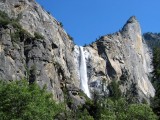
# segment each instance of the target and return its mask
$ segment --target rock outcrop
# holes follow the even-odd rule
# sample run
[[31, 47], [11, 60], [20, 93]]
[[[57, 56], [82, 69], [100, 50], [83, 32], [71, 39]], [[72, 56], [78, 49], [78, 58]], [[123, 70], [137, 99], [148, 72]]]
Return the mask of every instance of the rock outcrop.
[[106, 84], [108, 84], [112, 81], [114, 80], [119, 81], [120, 88], [122, 92], [125, 96], [131, 97], [132, 95], [141, 101], [144, 97], [146, 99], [150, 97], [154, 97], [155, 91], [153, 87], [148, 78], [149, 74], [152, 70], [151, 63], [151, 56], [147, 46], [143, 40], [141, 35], [141, 31], [140, 26], [138, 22], [134, 16], [127, 21], [127, 22], [122, 29], [122, 30], [116, 33], [104, 36], [103, 36], [98, 40], [92, 44], [88, 46], [85, 47], [86, 53], [89, 54], [89, 58], [87, 54], [86, 57], [87, 61], [88, 59], [88, 74], [89, 80], [91, 84], [91, 88], [96, 86], [100, 86], [102, 85], [97, 83], [102, 83], [102, 80], [107, 80]]
[[155, 33], [147, 32], [149, 33], [145, 33], [144, 32], [143, 37], [145, 40], [148, 46], [152, 49], [155, 47], [159, 47], [160, 45], [160, 33]]
[[16, 34], [16, 31], [13, 26], [9, 25], [5, 28], [1, 26], [0, 31], [1, 34], [0, 39], [0, 79], [9, 80], [19, 80], [25, 77], [29, 77], [30, 82], [36, 80], [39, 85], [42, 86], [46, 84], [48, 89], [53, 93], [54, 97], [57, 101], [63, 101], [64, 97], [63, 98], [63, 93], [61, 87], [64, 86], [64, 81], [68, 81], [69, 84], [73, 83], [78, 81], [74, 74], [74, 68], [73, 57], [72, 52], [74, 45], [73, 41], [69, 38], [68, 34], [64, 31], [59, 22], [46, 12], [42, 8], [42, 7], [32, 0], [4, 0], [0, 2], [0, 10], [6, 12], [11, 18], [18, 19], [18, 21], [21, 25], [23, 29], [29, 33], [30, 35], [34, 37], [35, 33], [39, 34], [44, 37], [40, 39], [34, 39], [31, 37], [21, 37], [17, 43], [12, 40], [12, 35]]
[[[0, 26], [0, 79], [7, 80], [18, 80], [26, 78], [31, 82], [36, 81], [41, 87], [46, 84], [48, 90], [52, 92], [56, 101], [64, 101], [63, 89], [67, 89], [69, 95], [75, 102], [75, 104], [84, 104], [84, 98], [79, 96], [80, 79], [79, 70], [79, 47], [75, 45], [68, 35], [62, 27], [60, 22], [59, 22], [44, 10], [33, 0], [2, 0], [0, 3], [0, 10], [8, 14], [12, 19], [16, 19], [22, 27], [22, 31], [27, 31], [21, 36], [16, 37], [16, 42], [13, 38], [18, 33], [13, 24], [9, 24], [6, 26]], [[90, 91], [94, 92], [96, 90], [102, 95], [109, 95], [111, 92], [108, 87], [112, 80], [118, 81], [121, 90], [124, 96], [130, 97], [133, 96], [139, 101], [145, 100], [149, 101], [149, 98], [154, 96], [155, 91], [148, 78], [149, 72], [152, 70], [150, 64], [151, 58], [146, 45], [143, 41], [139, 24], [135, 17], [131, 17], [127, 22], [121, 31], [110, 35], [103, 36], [98, 40], [84, 48], [85, 55], [87, 66], [87, 75], [89, 82]]]

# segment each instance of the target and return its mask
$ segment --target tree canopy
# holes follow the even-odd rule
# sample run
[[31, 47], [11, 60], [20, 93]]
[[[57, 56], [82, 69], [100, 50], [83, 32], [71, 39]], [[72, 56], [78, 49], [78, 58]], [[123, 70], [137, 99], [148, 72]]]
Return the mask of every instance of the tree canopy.
[[63, 106], [59, 104], [55, 104], [57, 103], [52, 99], [52, 94], [48, 93], [45, 88], [41, 89], [40, 88], [36, 83], [34, 83], [30, 85], [29, 84], [26, 80], [20, 80], [22, 81], [18, 81], [8, 82], [0, 81], [0, 118], [4, 120], [9, 120], [13, 119], [20, 120], [52, 120], [56, 114], [63, 110]]

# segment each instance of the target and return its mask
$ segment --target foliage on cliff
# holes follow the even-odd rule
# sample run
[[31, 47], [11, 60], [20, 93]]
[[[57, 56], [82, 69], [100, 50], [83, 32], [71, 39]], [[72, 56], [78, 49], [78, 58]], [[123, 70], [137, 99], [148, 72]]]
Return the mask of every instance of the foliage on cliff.
[[[152, 109], [148, 104], [138, 103], [131, 102], [129, 101], [125, 98], [119, 96], [117, 99], [117, 94], [112, 95], [111, 97], [101, 97], [97, 95], [93, 101], [89, 106], [90, 106], [88, 110], [90, 114], [94, 117], [95, 120], [125, 120], [132, 119], [141, 120], [139, 119], [148, 120], [157, 120], [158, 118], [155, 114]], [[116, 82], [112, 83], [115, 84], [115, 83]]]
[[153, 67], [152, 78], [152, 82], [156, 91], [155, 97], [152, 100], [152, 107], [154, 112], [160, 117], [160, 33], [154, 33], [148, 32], [150, 33], [146, 33], [143, 35], [146, 41], [146, 42], [151, 49], [153, 53], [153, 62], [152, 60]]
[[156, 91], [156, 93], [155, 97], [152, 102], [152, 106], [155, 113], [159, 116], [160, 116], [160, 46], [159, 48], [157, 47], [153, 49], [153, 68], [154, 66], [152, 81]]
[[121, 98], [117, 100], [106, 99], [101, 101], [98, 101], [100, 102], [96, 105], [99, 106], [98, 111], [101, 111], [97, 114], [94, 115], [96, 115], [95, 118], [97, 120], [97, 119], [100, 120], [123, 120], [134, 119], [138, 120], [142, 119], [147, 120], [157, 120], [157, 116], [154, 114], [152, 110], [149, 106], [150, 105], [144, 104], [136, 104], [134, 103], [130, 104], [123, 98]]

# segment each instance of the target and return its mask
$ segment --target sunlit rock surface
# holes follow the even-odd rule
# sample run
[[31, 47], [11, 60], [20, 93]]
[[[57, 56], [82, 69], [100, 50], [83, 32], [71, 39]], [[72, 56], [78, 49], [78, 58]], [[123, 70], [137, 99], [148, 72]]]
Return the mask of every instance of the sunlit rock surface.
[[[36, 32], [45, 37], [42, 39], [34, 39], [27, 37], [19, 38], [19, 42], [12, 41], [12, 36], [16, 31], [13, 26], [4, 27], [0, 26], [0, 79], [7, 80], [18, 80], [26, 78], [31, 82], [36, 81], [41, 87], [46, 85], [48, 90], [52, 92], [56, 101], [64, 101], [64, 94], [63, 90], [66, 88], [70, 97], [78, 104], [84, 103], [84, 98], [79, 97], [80, 85], [80, 72], [79, 74], [80, 67], [78, 62], [81, 56], [79, 49], [79, 46], [75, 45], [63, 28], [61, 24], [33, 0], [0, 0], [0, 10], [6, 12], [10, 17], [18, 20], [24, 30], [26, 30], [33, 38]], [[148, 101], [150, 97], [153, 97], [155, 92], [148, 78], [149, 72], [152, 72], [151, 59], [151, 55], [146, 44], [144, 42], [141, 35], [141, 30], [138, 22], [135, 17], [131, 17], [127, 22], [121, 31], [110, 35], [103, 36], [98, 40], [87, 46], [83, 50], [84, 52], [87, 70], [87, 75], [89, 90], [92, 94], [96, 90], [101, 95], [109, 96], [110, 92], [108, 88], [109, 83], [114, 80], [119, 81], [120, 88], [124, 96], [132, 96], [136, 97], [137, 101], [141, 101], [144, 99]]]
[[90, 83], [101, 80], [101, 82], [104, 78], [107, 82], [105, 83], [109, 83], [113, 80], [115, 80], [119, 81], [120, 87], [120, 88], [125, 96], [132, 94], [137, 97], [137, 99], [141, 101], [143, 98], [148, 99], [149, 97], [153, 97], [155, 93], [155, 91], [151, 83], [148, 78], [149, 75], [152, 70], [151, 61], [152, 55], [149, 50], [147, 46], [143, 40], [141, 35], [141, 31], [140, 26], [138, 22], [135, 17], [131, 17], [124, 26], [121, 31], [118, 32], [110, 35], [103, 36], [98, 40], [92, 44], [88, 46], [86, 46], [86, 51], [90, 52], [90, 57], [88, 61], [88, 75]]

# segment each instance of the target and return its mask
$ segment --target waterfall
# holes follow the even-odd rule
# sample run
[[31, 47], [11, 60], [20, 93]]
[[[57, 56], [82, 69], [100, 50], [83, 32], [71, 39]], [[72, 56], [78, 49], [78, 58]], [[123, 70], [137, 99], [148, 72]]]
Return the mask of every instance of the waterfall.
[[86, 66], [86, 62], [84, 54], [83, 47], [80, 46], [79, 48], [80, 50], [80, 87], [89, 98], [90, 98], [90, 93], [88, 85], [87, 72]]

